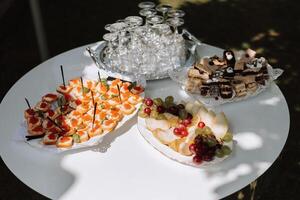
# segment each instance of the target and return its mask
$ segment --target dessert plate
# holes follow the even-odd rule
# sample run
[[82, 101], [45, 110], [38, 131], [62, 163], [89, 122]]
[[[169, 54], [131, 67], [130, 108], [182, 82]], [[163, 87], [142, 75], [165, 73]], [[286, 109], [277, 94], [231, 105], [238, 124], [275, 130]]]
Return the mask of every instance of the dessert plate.
[[[232, 97], [226, 99], [219, 96], [217, 97], [208, 96], [204, 96], [200, 94], [200, 89], [199, 87], [199, 92], [190, 92], [187, 86], [189, 81], [188, 73], [191, 67], [187, 67], [174, 70], [173, 71], [169, 71], [169, 75], [171, 79], [180, 85], [182, 89], [183, 89], [196, 99], [199, 100], [206, 105], [211, 106], [217, 106], [222, 104], [240, 101], [245, 100], [251, 97], [255, 97], [256, 96], [270, 87], [270, 86], [278, 77], [282, 75], [283, 71], [282, 69], [277, 68], [273, 68], [271, 65], [267, 64], [267, 66], [266, 66], [269, 78], [265, 81], [265, 85], [257, 84], [257, 88], [256, 90], [251, 92], [249, 91], [246, 92], [246, 95], [242, 96], [238, 96], [236, 92], [232, 88]], [[214, 56], [215, 54], [211, 55], [201, 55], [202, 58], [207, 58], [207, 59]], [[235, 56], [239, 59], [241, 56], [242, 52], [237, 52]]]

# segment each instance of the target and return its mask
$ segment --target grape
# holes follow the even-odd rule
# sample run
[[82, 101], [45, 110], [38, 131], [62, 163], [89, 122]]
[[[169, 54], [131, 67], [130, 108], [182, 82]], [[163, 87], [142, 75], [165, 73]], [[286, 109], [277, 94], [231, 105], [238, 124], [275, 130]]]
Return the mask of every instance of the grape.
[[170, 96], [169, 96], [165, 98], [165, 103], [168, 104], [173, 104], [174, 102], [174, 97]]
[[147, 107], [147, 108], [144, 109], [144, 113], [148, 114], [149, 116], [151, 112], [151, 109]]
[[157, 111], [153, 110], [150, 114], [150, 117], [153, 118], [157, 118], [159, 113]]
[[212, 157], [208, 155], [203, 155], [202, 158], [202, 160], [208, 162], [213, 160], [213, 157]]
[[229, 132], [228, 131], [222, 139], [223, 141], [228, 142], [232, 141], [233, 138], [232, 133]]
[[145, 104], [148, 106], [152, 106], [153, 104], [153, 100], [151, 99], [147, 99], [146, 101], [145, 99]]
[[183, 104], [179, 104], [176, 106], [180, 109], [185, 109], [185, 106]]
[[164, 102], [163, 101], [161, 98], [157, 98], [153, 99], [155, 105], [160, 106], [162, 106]]
[[221, 149], [217, 149], [215, 152], [216, 157], [221, 158], [225, 156], [222, 150]]
[[201, 157], [196, 155], [196, 156], [193, 157], [193, 162], [196, 164], [200, 164], [202, 161]]
[[178, 115], [179, 110], [178, 109], [176, 106], [172, 106], [168, 108], [167, 111], [172, 114], [174, 115]]
[[[179, 117], [181, 119], [186, 119], [188, 115], [187, 111], [183, 109], [179, 109], [179, 113], [178, 111]], [[178, 107], [177, 106], [177, 108], [178, 108]]]
[[158, 113], [164, 113], [165, 112], [165, 108], [162, 106], [157, 106], [157, 109]]
[[224, 155], [228, 155], [233, 151], [226, 145], [224, 145], [224, 147], [223, 145], [221, 149], [224, 154]]

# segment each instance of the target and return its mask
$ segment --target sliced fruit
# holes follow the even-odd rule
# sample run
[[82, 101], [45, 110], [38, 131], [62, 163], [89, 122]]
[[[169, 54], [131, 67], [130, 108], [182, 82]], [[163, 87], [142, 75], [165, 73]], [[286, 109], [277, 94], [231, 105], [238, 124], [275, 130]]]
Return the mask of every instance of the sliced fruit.
[[228, 123], [224, 113], [222, 112], [218, 114], [217, 114], [213, 121], [213, 124], [210, 126], [213, 133], [218, 140], [219, 140], [225, 136], [227, 132], [229, 127], [228, 128]]
[[145, 119], [146, 125], [146, 126], [150, 131], [154, 131], [158, 129], [165, 130], [171, 129], [170, 128], [170, 123], [169, 125], [168, 121], [164, 120], [158, 120], [151, 118], [147, 118]]

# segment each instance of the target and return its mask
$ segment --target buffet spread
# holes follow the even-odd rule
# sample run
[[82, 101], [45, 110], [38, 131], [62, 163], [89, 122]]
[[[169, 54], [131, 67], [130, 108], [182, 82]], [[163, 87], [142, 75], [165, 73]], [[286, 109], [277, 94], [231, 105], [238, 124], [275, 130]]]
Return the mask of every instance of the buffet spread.
[[[59, 152], [79, 148], [98, 145], [107, 134], [114, 134], [114, 130], [121, 126], [138, 113], [137, 125], [140, 132], [147, 142], [164, 155], [178, 162], [196, 167], [203, 167], [218, 163], [230, 156], [234, 149], [233, 143], [234, 135], [230, 129], [230, 119], [222, 112], [216, 112], [214, 106], [220, 106], [225, 103], [231, 103], [251, 98], [268, 89], [271, 83], [284, 72], [280, 69], [274, 69], [268, 63], [266, 58], [257, 56], [255, 51], [251, 49], [240, 51], [224, 50], [223, 55], [205, 55], [197, 56], [196, 47], [203, 44], [185, 29], [181, 31], [177, 29], [184, 24], [183, 16], [186, 14], [181, 10], [177, 10], [167, 5], [156, 5], [151, 2], [141, 2], [139, 6], [141, 16], [130, 16], [111, 24], [106, 25], [105, 29], [110, 32], [103, 36], [104, 42], [87, 50], [99, 70], [96, 79], [89, 79], [82, 77], [76, 77], [66, 82], [63, 69], [61, 65], [62, 84], [58, 85], [55, 92], [51, 91], [43, 96], [33, 107], [25, 97], [28, 107], [24, 112], [26, 132], [25, 141], [36, 148], [49, 148]], [[164, 79], [169, 77], [179, 86], [177, 91], [184, 91], [195, 100], [186, 102], [181, 99], [174, 99], [171, 93], [166, 98], [156, 97], [145, 97], [146, 80]]]

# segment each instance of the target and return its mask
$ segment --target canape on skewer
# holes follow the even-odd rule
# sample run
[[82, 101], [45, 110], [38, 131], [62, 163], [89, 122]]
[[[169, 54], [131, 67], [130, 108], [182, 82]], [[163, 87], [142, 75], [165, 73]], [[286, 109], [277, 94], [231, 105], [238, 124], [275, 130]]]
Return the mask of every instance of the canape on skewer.
[[112, 120], [104, 120], [102, 124], [102, 129], [105, 131], [109, 132], [113, 130], [116, 126], [117, 125], [116, 121]]
[[59, 136], [57, 135], [59, 134], [51, 133], [46, 133], [44, 137], [43, 138], [43, 144], [48, 145], [55, 145], [57, 141]]
[[128, 102], [123, 102], [125, 103], [122, 103], [119, 107], [123, 114], [129, 115], [129, 114], [133, 113], [136, 108], [134, 107], [136, 106], [134, 106]]
[[58, 99], [58, 95], [53, 93], [49, 93], [47, 94], [42, 97], [42, 101], [49, 102], [47, 103], [52, 103], [56, 101]]
[[36, 126], [32, 128], [28, 128], [28, 131], [29, 135], [33, 136], [40, 135], [44, 134], [45, 130], [42, 126], [43, 125], [38, 125], [40, 126]]
[[59, 86], [58, 86], [56, 90], [57, 92], [62, 94], [66, 94], [71, 93], [69, 92], [73, 89], [71, 88], [73, 87], [66, 85], [67, 86], [61, 85]]
[[81, 129], [77, 130], [76, 134], [79, 136], [80, 142], [85, 142], [89, 140], [89, 136], [87, 128], [83, 128], [85, 129]]
[[103, 128], [102, 130], [101, 123], [99, 121], [95, 121], [93, 126], [91, 123], [90, 131], [88, 131], [88, 134], [90, 138], [96, 136], [101, 135], [103, 132]]
[[40, 117], [36, 116], [32, 116], [28, 118], [27, 119], [27, 125], [29, 129], [32, 129], [36, 127], [41, 125], [42, 123], [42, 119]]
[[52, 104], [48, 104], [50, 103], [43, 101], [41, 101], [37, 103], [35, 107], [35, 109], [40, 111], [45, 112], [50, 109], [51, 105]]
[[60, 136], [57, 141], [56, 144], [57, 147], [60, 148], [68, 148], [72, 147], [73, 143], [73, 138], [70, 136]]
[[36, 111], [34, 109], [30, 108], [29, 108], [25, 110], [24, 113], [24, 118], [26, 119], [32, 117], [36, 115]]

